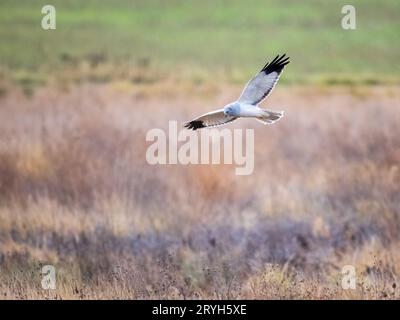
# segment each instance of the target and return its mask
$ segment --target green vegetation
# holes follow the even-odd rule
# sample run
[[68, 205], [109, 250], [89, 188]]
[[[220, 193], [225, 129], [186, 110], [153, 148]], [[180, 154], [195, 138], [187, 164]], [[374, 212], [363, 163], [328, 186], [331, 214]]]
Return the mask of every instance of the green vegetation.
[[[0, 5], [0, 67], [12, 73], [16, 71], [40, 72], [46, 75], [53, 74], [66, 67], [76, 67], [84, 63], [89, 65], [106, 64], [131, 68], [144, 65], [150, 71], [158, 70], [161, 74], [193, 78], [210, 78], [218, 71], [231, 81], [243, 81], [268, 59], [278, 53], [288, 52], [294, 62], [282, 80], [290, 82], [306, 81], [336, 83], [344, 79], [344, 83], [353, 82], [397, 81], [400, 67], [396, 62], [399, 58], [400, 2], [396, 0], [355, 0], [351, 2], [357, 9], [357, 30], [344, 31], [341, 26], [341, 8], [347, 1], [334, 1], [324, 2], [315, 0], [295, 1], [258, 0], [249, 2], [239, 0], [229, 1], [202, 0], [198, 1], [166, 1], [157, 0], [143, 1], [92, 1], [53, 0], [49, 3], [36, 0], [13, 1], [3, 0]], [[41, 7], [46, 4], [55, 5], [57, 12], [57, 30], [45, 31], [41, 29]]]

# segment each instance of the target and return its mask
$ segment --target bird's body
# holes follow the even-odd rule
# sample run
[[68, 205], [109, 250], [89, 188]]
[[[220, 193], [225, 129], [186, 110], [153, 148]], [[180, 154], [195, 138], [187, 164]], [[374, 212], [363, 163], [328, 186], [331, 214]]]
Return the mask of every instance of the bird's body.
[[250, 104], [237, 102], [234, 102], [224, 107], [224, 112], [226, 115], [230, 115], [238, 117], [254, 117], [260, 115], [261, 111], [261, 110], [258, 106], [256, 107]]
[[234, 102], [227, 104], [224, 108], [207, 113], [187, 123], [185, 127], [195, 130], [200, 128], [209, 127], [213, 127], [225, 124], [233, 121], [240, 117], [255, 118], [265, 124], [271, 124], [280, 119], [283, 115], [283, 111], [270, 111], [259, 107], [259, 103], [268, 96], [276, 84], [285, 65], [289, 63], [288, 58], [284, 59], [285, 55], [279, 57], [278, 55], [271, 63], [267, 63], [261, 71], [253, 78], [249, 81], [238, 100]]
[[229, 104], [224, 107], [224, 114], [229, 116], [244, 117], [261, 117], [265, 115], [265, 111], [268, 111], [266, 110], [261, 108], [257, 105], [254, 105], [246, 103], [235, 102]]

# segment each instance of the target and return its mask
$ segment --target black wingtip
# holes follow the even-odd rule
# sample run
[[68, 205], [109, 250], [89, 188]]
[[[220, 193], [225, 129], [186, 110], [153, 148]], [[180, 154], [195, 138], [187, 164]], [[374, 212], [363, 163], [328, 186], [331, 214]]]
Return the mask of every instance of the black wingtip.
[[285, 56], [287, 55], [285, 54], [281, 55], [277, 55], [271, 62], [266, 64], [262, 69], [261, 72], [265, 72], [267, 74], [275, 71], [277, 72], [281, 71], [284, 67], [286, 65], [290, 63], [289, 59], [291, 58]]
[[195, 120], [191, 121], [185, 124], [184, 127], [185, 127], [190, 130], [190, 129], [195, 130], [206, 127], [203, 122], [203, 121], [198, 120]]

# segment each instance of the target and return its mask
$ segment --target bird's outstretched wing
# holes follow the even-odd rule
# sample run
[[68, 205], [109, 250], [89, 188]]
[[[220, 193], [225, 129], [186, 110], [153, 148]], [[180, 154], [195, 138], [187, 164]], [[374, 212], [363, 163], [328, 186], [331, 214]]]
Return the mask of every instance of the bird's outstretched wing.
[[225, 115], [224, 113], [224, 109], [218, 109], [220, 110], [213, 111], [205, 114], [185, 124], [185, 128], [196, 130], [202, 128], [219, 126], [235, 120], [237, 117]]
[[238, 100], [238, 102], [256, 105], [265, 99], [275, 86], [284, 67], [284, 66], [290, 62], [288, 57], [285, 58], [285, 53], [284, 55], [275, 57], [271, 62], [266, 64], [259, 73], [248, 82], [246, 86]]

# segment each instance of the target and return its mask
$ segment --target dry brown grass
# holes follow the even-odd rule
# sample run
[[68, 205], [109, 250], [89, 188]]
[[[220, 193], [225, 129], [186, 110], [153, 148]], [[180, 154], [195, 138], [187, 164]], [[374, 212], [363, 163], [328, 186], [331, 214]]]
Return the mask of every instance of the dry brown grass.
[[[167, 128], [168, 120], [184, 121], [214, 106], [228, 102], [240, 92], [240, 87], [214, 87], [209, 85], [137, 84], [120, 82], [106, 85], [82, 85], [68, 89], [47, 87], [39, 89], [30, 98], [11, 86], [0, 98], [0, 296], [7, 299], [53, 298], [68, 299], [137, 298], [182, 298], [310, 299], [357, 298], [364, 299], [399, 298], [400, 246], [400, 92], [398, 87], [280, 87], [267, 103], [271, 108], [286, 110], [286, 117], [276, 125], [267, 128], [253, 121], [238, 121], [230, 127], [250, 126], [255, 128], [255, 170], [252, 176], [235, 176], [232, 166], [149, 166], [145, 160], [147, 129]], [[57, 270], [57, 291], [41, 290], [40, 266], [53, 263]], [[358, 279], [357, 290], [342, 290], [341, 285], [341, 268], [348, 263], [356, 267]]]

